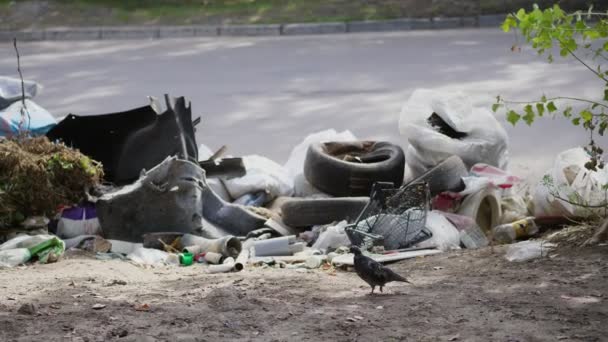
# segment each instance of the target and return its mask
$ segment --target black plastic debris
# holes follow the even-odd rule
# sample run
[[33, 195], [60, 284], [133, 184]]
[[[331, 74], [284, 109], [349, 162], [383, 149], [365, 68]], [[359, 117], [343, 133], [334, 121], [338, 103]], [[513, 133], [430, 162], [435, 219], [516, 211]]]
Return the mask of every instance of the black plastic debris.
[[160, 163], [169, 156], [175, 156], [197, 162], [198, 153], [195, 138], [190, 104], [187, 105], [183, 96], [172, 100], [166, 95], [167, 110], [159, 115], [150, 105], [123, 112], [88, 116], [81, 116], [70, 114], [47, 133], [47, 137], [53, 141], [62, 141], [67, 145], [78, 149], [84, 154], [102, 163], [104, 168], [105, 179], [116, 184], [125, 184], [135, 181], [139, 176], [142, 169], [149, 170]]

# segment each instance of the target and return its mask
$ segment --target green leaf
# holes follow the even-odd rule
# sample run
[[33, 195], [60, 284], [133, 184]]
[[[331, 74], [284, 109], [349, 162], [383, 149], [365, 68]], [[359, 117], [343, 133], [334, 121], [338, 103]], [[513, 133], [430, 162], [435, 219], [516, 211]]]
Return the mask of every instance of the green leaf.
[[534, 121], [535, 117], [535, 115], [531, 105], [527, 105], [525, 108], [525, 113], [526, 113], [522, 118], [526, 123], [526, 124], [530, 126]]
[[552, 102], [547, 103], [547, 110], [551, 113], [555, 112], [557, 109], [553, 101], [550, 101]]
[[505, 19], [506, 20], [502, 23], [501, 27], [504, 32], [509, 32], [511, 28], [516, 27], [517, 27], [517, 20], [513, 15], [509, 14]]
[[599, 125], [598, 134], [603, 137], [604, 133], [608, 127], [608, 121], [604, 121]]
[[564, 117], [569, 118], [572, 116], [572, 109], [574, 109], [570, 106], [568, 106], [564, 111], [563, 113]]
[[547, 98], [546, 95], [543, 94], [541, 98], [541, 102], [547, 102]]
[[507, 113], [506, 120], [513, 125], [514, 125], [521, 119], [521, 115], [517, 114], [515, 111], [511, 110]]
[[544, 113], [545, 109], [543, 104], [541, 103], [537, 103], [536, 106], [537, 111], [539, 116], [542, 117]]
[[572, 118], [572, 123], [576, 126], [580, 125], [580, 119], [582, 118], [578, 117], [573, 119]]
[[593, 115], [590, 111], [586, 110], [584, 110], [580, 113], [580, 117], [585, 121], [583, 122], [590, 122], [592, 120], [593, 116]]
[[607, 101], [608, 101], [608, 89], [605, 89], [604, 92], [604, 99], [602, 100]]
[[503, 105], [497, 103], [495, 104], [493, 104], [492, 107], [492, 111], [495, 112]]

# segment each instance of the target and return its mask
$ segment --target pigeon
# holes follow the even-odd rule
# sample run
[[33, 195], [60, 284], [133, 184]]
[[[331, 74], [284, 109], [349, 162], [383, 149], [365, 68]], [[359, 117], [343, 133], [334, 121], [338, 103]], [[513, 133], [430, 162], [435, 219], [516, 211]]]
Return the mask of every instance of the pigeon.
[[380, 292], [383, 292], [383, 287], [387, 282], [397, 281], [410, 283], [407, 279], [399, 275], [390, 269], [368, 257], [363, 255], [361, 251], [358, 247], [354, 246], [349, 250], [354, 254], [354, 267], [357, 275], [372, 287], [371, 294], [373, 294], [376, 286], [380, 286]]

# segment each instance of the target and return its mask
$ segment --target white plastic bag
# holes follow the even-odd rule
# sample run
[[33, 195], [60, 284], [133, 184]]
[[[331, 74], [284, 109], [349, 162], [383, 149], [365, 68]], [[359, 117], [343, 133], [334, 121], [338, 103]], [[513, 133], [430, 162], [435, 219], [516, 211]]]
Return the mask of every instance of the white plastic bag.
[[427, 213], [426, 228], [430, 230], [432, 234], [431, 238], [421, 242], [415, 246], [420, 247], [436, 247], [439, 249], [444, 251], [454, 249], [460, 249], [460, 236], [459, 232], [453, 224], [443, 215], [439, 212], [435, 211], [430, 211]]
[[509, 247], [506, 253], [505, 257], [508, 261], [513, 262], [519, 262], [526, 261], [542, 257], [547, 255], [551, 248], [555, 247], [555, 244], [548, 243], [542, 240], [528, 240], [509, 245]]
[[27, 248], [18, 248], [16, 249], [12, 249], [4, 250], [0, 251], [0, 268], [4, 268], [4, 267], [8, 268], [17, 266], [26, 263], [31, 258], [31, 254]]
[[603, 212], [603, 208], [590, 209], [568, 203], [554, 197], [551, 193], [571, 202], [593, 206], [605, 203], [606, 191], [601, 188], [608, 183], [608, 167], [597, 171], [592, 171], [585, 168], [585, 163], [589, 161], [589, 156], [581, 147], [563, 151], [557, 157], [552, 168], [544, 176], [549, 176], [553, 183], [548, 188], [543, 181], [539, 182], [534, 192], [534, 216], [550, 216], [559, 215], [587, 217], [595, 210]]
[[[477, 108], [473, 107], [468, 97], [460, 93], [439, 92], [427, 89], [416, 89], [402, 108], [400, 116], [399, 127], [401, 134], [407, 138], [410, 145], [406, 152], [406, 159], [413, 175], [417, 176], [451, 156], [456, 155], [460, 157], [468, 168], [478, 163], [485, 163], [505, 170], [508, 162], [508, 138], [507, 133], [490, 111], [486, 108], [482, 107]], [[457, 132], [466, 133], [466, 137], [459, 139], [449, 137], [439, 132], [426, 121], [434, 112], [448, 125]]]
[[223, 182], [231, 197], [236, 199], [246, 194], [262, 191], [267, 191], [270, 200], [280, 196], [291, 196], [293, 193], [293, 180], [284, 167], [269, 159], [258, 155], [244, 156], [243, 160], [246, 170], [246, 175], [239, 178], [232, 178]]
[[312, 247], [313, 249], [322, 250], [326, 250], [330, 248], [338, 248], [344, 246], [350, 246], [351, 242], [346, 234], [345, 229], [348, 221], [342, 221], [337, 224], [333, 226], [328, 227], [325, 231], [320, 234], [318, 238], [315, 242]]
[[301, 143], [294, 147], [287, 161], [284, 166], [286, 168], [289, 175], [295, 181], [295, 196], [300, 197], [308, 197], [320, 195], [323, 196], [322, 192], [311, 185], [309, 183], [303, 175], [304, 165], [309, 146], [314, 143], [330, 142], [338, 142], [353, 141], [357, 140], [355, 136], [351, 132], [347, 130], [338, 133], [335, 129], [329, 129], [328, 130], [322, 131], [308, 135]]
[[144, 265], [164, 265], [169, 263], [169, 253], [159, 250], [141, 247], [134, 250], [134, 251], [127, 255], [127, 259], [131, 260], [136, 263]]

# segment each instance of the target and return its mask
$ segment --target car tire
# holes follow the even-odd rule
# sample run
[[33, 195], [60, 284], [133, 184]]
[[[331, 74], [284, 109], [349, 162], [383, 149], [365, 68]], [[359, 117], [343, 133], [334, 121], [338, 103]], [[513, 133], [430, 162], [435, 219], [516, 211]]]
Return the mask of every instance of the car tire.
[[349, 222], [354, 222], [369, 201], [369, 197], [351, 197], [349, 198], [329, 198], [307, 199], [295, 199], [284, 203], [281, 207], [281, 211], [283, 222], [287, 225], [293, 227], [306, 227], [316, 225], [329, 224], [333, 222], [345, 220]]
[[[363, 141], [359, 142], [340, 143], [334, 142], [312, 144], [308, 149], [304, 167], [304, 174], [306, 178], [313, 186], [326, 193], [337, 197], [362, 196], [369, 196], [372, 185], [376, 182], [391, 182], [398, 188], [403, 181], [405, 166], [405, 156], [401, 147], [387, 142], [377, 142]], [[344, 160], [351, 155], [355, 155], [359, 162]]]

